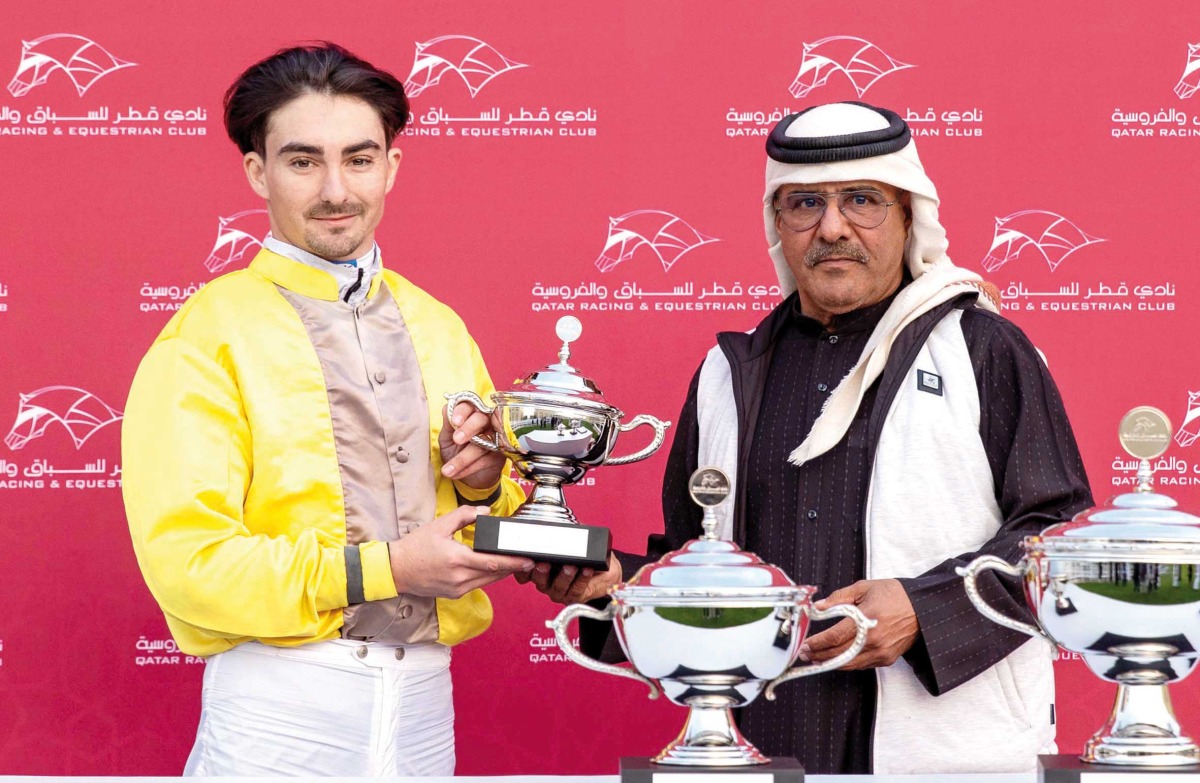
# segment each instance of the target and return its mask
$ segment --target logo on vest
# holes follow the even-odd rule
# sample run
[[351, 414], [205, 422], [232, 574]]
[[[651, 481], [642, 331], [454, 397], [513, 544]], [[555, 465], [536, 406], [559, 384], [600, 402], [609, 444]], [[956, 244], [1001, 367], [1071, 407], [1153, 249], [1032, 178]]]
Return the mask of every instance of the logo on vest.
[[917, 386], [918, 390], [937, 395], [943, 397], [943, 386], [941, 376], [921, 370], [917, 370]]

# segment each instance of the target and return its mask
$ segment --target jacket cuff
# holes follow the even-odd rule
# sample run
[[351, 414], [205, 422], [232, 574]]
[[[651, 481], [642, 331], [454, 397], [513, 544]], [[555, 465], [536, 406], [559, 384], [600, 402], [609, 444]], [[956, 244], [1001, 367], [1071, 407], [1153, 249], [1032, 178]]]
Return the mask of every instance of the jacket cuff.
[[[920, 629], [916, 642], [904, 655], [918, 680], [930, 695], [939, 696], [976, 676], [999, 661], [1029, 639], [1023, 634], [997, 625], [978, 612], [967, 597], [960, 577], [947, 577], [937, 572], [917, 577], [899, 579], [907, 593], [916, 615]], [[1004, 600], [1012, 602], [1012, 597], [1001, 584], [981, 581], [979, 585], [983, 599], [1005, 613]]]
[[913, 644], [902, 656], [912, 669], [914, 674], [926, 691], [935, 696], [941, 693], [937, 672], [925, 639], [924, 628], [925, 621], [936, 609], [937, 599], [929, 597], [929, 590], [924, 590], [918, 579], [900, 578], [898, 580], [906, 592], [918, 620], [918, 632]]
[[478, 506], [483, 505], [491, 506], [501, 497], [503, 480], [498, 481], [493, 487], [485, 489], [476, 489], [454, 479], [453, 486], [459, 506], [468, 505]]
[[368, 541], [358, 546], [362, 572], [362, 589], [364, 601], [373, 601], [393, 598], [398, 595], [392, 572], [387, 541]]

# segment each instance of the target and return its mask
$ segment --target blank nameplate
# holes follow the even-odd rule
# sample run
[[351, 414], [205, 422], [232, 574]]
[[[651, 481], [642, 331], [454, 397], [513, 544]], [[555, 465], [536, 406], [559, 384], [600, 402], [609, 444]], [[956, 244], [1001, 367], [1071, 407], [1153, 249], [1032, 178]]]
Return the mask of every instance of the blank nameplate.
[[509, 551], [528, 551], [563, 557], [586, 557], [588, 549], [588, 530], [577, 527], [538, 525], [532, 525], [510, 521], [500, 521], [497, 541], [499, 548]]
[[607, 527], [544, 522], [524, 519], [483, 515], [476, 518], [473, 549], [478, 552], [527, 557], [538, 562], [591, 568], [597, 571], [606, 571], [608, 567], [608, 556], [611, 549], [611, 534]]

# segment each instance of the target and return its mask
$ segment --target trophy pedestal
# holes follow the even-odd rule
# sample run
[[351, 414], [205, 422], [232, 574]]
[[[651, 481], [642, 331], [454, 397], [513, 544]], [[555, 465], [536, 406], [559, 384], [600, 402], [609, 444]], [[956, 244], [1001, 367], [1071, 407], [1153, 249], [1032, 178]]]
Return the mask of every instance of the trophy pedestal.
[[1172, 780], [1196, 782], [1200, 781], [1200, 765], [1194, 764], [1179, 766], [1134, 766], [1083, 762], [1079, 755], [1069, 754], [1039, 756], [1038, 773], [1038, 783], [1103, 783], [1107, 780], [1135, 782], [1143, 778], [1147, 781], [1161, 781], [1163, 775], [1173, 775]]
[[623, 757], [620, 761], [621, 783], [677, 783], [685, 779], [699, 783], [802, 783], [804, 779], [804, 770], [797, 760], [791, 757], [777, 757], [768, 759], [768, 763], [733, 767], [666, 765], [653, 763], [649, 757]]
[[474, 550], [478, 552], [528, 557], [538, 562], [574, 565], [581, 568], [591, 568], [597, 571], [608, 571], [608, 554], [611, 549], [611, 533], [606, 527], [524, 519], [519, 517], [500, 517], [481, 515], [475, 519]]
[[1167, 685], [1167, 676], [1162, 670], [1150, 668], [1148, 663], [1155, 663], [1170, 671], [1169, 655], [1177, 648], [1168, 647], [1165, 656], [1156, 660], [1153, 655], [1156, 645], [1144, 643], [1123, 651], [1131, 655], [1140, 653], [1145, 657], [1140, 668], [1117, 675], [1119, 682], [1112, 712], [1104, 727], [1086, 742], [1081, 757], [1082, 761], [1101, 763], [1107, 766], [1149, 768], [1192, 766], [1200, 764], [1200, 749], [1192, 739], [1184, 735], [1174, 713]]

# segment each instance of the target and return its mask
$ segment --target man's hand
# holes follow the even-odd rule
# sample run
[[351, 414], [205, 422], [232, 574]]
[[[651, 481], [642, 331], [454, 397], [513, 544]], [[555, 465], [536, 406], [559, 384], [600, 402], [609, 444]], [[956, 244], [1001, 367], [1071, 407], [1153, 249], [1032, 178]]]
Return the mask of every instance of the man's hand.
[[611, 552], [608, 559], [608, 571], [596, 573], [592, 568], [581, 568], [565, 564], [552, 579], [552, 566], [547, 563], [537, 563], [532, 571], [514, 573], [514, 579], [521, 584], [532, 582], [539, 591], [549, 596], [552, 601], [562, 604], [582, 603], [604, 596], [609, 588], [622, 580], [622, 570], [619, 562]]
[[[857, 670], [891, 665], [913, 645], [919, 630], [919, 625], [913, 608], [902, 585], [895, 579], [862, 580], [838, 590], [813, 605], [820, 610], [836, 605], [851, 604], [857, 606], [868, 618], [877, 620], [877, 625], [869, 630], [866, 644], [862, 650], [843, 670]], [[856, 624], [846, 617], [830, 628], [807, 639], [800, 647], [800, 660], [822, 662], [832, 658], [849, 648], [856, 634]]]
[[496, 431], [492, 417], [479, 411], [466, 401], [459, 403], [451, 414], [443, 405], [443, 425], [439, 435], [439, 447], [443, 463], [442, 474], [477, 489], [487, 489], [493, 487], [499, 482], [505, 458], [501, 453], [488, 450], [471, 441], [472, 436], [481, 435], [487, 440], [492, 440]]
[[420, 527], [403, 538], [389, 543], [390, 562], [398, 593], [458, 599], [473, 589], [482, 587], [513, 573], [529, 572], [534, 566], [534, 562], [526, 558], [477, 553], [453, 538], [455, 532], [474, 522], [477, 515], [486, 512], [486, 508], [463, 506]]

